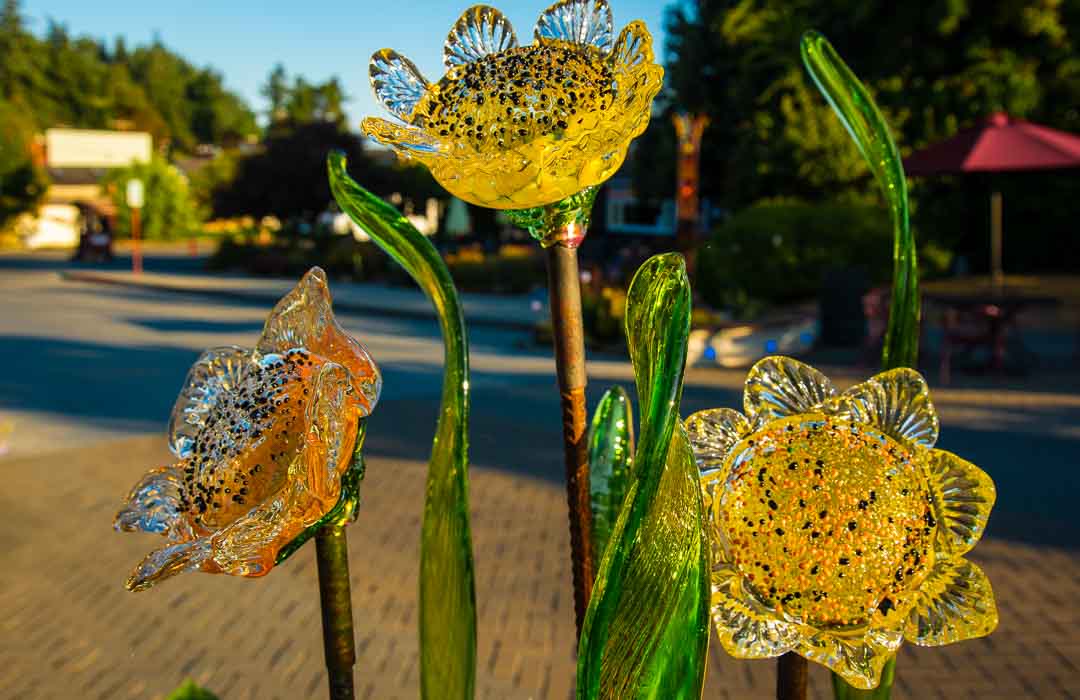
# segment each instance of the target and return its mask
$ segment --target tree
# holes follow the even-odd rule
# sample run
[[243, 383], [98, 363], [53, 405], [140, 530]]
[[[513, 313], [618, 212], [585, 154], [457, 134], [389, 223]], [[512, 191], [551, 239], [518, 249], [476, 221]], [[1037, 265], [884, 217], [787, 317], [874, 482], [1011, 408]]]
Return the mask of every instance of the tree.
[[4, 229], [20, 214], [34, 210], [45, 193], [48, 183], [44, 172], [32, 162], [29, 144], [33, 134], [31, 122], [21, 111], [3, 100], [0, 100], [0, 230]]
[[[803, 32], [814, 27], [824, 33], [876, 96], [904, 153], [942, 139], [1000, 109], [1064, 130], [1080, 131], [1080, 57], [1080, 3], [951, 0], [937, 3], [893, 3], [882, 0], [693, 0], [676, 6], [667, 14], [666, 79], [674, 108], [705, 112], [710, 118], [702, 153], [703, 192], [735, 210], [765, 198], [796, 197], [815, 202], [840, 199], [875, 201], [880, 196], [855, 148], [805, 73], [799, 60], [798, 41]], [[920, 179], [913, 187], [916, 221], [924, 238], [940, 236], [946, 245], [965, 245], [976, 258], [984, 246], [984, 230], [963, 244], [959, 218], [940, 219], [946, 188]], [[1040, 234], [1066, 236], [1071, 231], [1067, 219], [1043, 220]], [[1010, 195], [1010, 210], [1037, 210], [1025, 202], [1023, 194]], [[1047, 210], [1047, 194], [1032, 190], [1027, 196], [1042, 200]], [[661, 119], [650, 128], [670, 129]], [[978, 230], [979, 221], [967, 225]]]
[[358, 135], [340, 130], [337, 125], [324, 122], [309, 122], [286, 131], [272, 132], [260, 151], [237, 162], [235, 179], [229, 184], [215, 191], [213, 197], [213, 209], [216, 216], [271, 215], [284, 219], [295, 217], [312, 218], [329, 206], [332, 200], [326, 173], [326, 154], [333, 149], [345, 151], [352, 169], [362, 171], [370, 165], [363, 152], [362, 143]]
[[130, 49], [118, 39], [111, 50], [101, 42], [87, 37], [76, 37], [62, 24], [50, 21], [42, 39], [26, 31], [18, 0], [4, 0], [0, 18], [0, 98], [30, 114], [38, 131], [55, 126], [108, 129], [133, 128], [149, 131], [157, 143], [171, 144], [181, 150], [190, 150], [200, 143], [231, 144], [257, 132], [253, 111], [236, 95], [225, 88], [222, 77], [211, 69], [198, 69], [156, 40], [152, 45]]
[[141, 212], [142, 234], [145, 239], [176, 239], [195, 233], [201, 222], [200, 214], [185, 177], [178, 169], [160, 157], [155, 157], [146, 163], [140, 163], [112, 171], [104, 178], [102, 185], [109, 194], [117, 210], [117, 230], [122, 235], [131, 236], [131, 211], [126, 202], [126, 185], [129, 180], [136, 179], [143, 181], [145, 204]]

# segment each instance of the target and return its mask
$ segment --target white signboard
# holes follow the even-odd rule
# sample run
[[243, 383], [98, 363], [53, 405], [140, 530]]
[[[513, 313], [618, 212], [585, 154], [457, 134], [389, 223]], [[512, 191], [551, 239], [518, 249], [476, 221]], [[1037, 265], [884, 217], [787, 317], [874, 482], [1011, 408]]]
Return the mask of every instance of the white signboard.
[[128, 207], [137, 209], [144, 207], [144, 186], [142, 181], [138, 179], [132, 179], [127, 181], [126, 186], [126, 202]]
[[46, 165], [50, 168], [108, 168], [125, 167], [134, 162], [149, 162], [152, 151], [152, 141], [149, 133], [54, 128], [45, 131]]

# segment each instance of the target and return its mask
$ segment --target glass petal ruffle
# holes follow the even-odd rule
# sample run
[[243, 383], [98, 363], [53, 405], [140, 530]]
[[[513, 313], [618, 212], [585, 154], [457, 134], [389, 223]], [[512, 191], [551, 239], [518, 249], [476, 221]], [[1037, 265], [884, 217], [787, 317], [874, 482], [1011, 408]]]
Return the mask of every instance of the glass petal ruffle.
[[246, 373], [252, 362], [251, 351], [237, 346], [225, 346], [205, 351], [190, 368], [170, 416], [168, 439], [171, 451], [178, 457], [187, 457], [190, 453], [193, 442], [199, 431], [203, 429], [206, 417], [217, 404], [223, 394], [234, 391], [244, 380]]
[[116, 530], [130, 532], [137, 531], [165, 535], [178, 526], [181, 516], [180, 502], [181, 474], [175, 466], [167, 466], [149, 471], [130, 492], [125, 502], [125, 507], [117, 514], [114, 525]]
[[898, 368], [877, 375], [870, 379], [847, 390], [842, 397], [842, 403], [851, 414], [852, 419], [878, 428], [892, 437], [913, 443], [929, 449], [936, 443], [939, 431], [939, 421], [929, 395], [929, 391], [925, 381], [919, 373], [909, 368]]
[[372, 88], [376, 96], [386, 109], [406, 122], [411, 122], [413, 111], [428, 89], [428, 83], [416, 67], [410, 60], [391, 49], [382, 49], [372, 56], [369, 66], [369, 75]]
[[971, 550], [981, 537], [996, 499], [996, 489], [990, 477], [976, 466], [947, 451], [934, 449], [930, 454], [927, 464], [938, 523], [938, 549], [952, 556], [959, 556]]
[[605, 53], [610, 52], [613, 35], [613, 22], [611, 8], [606, 0], [560, 0], [542, 13], [538, 20], [534, 30], [535, 40], [560, 40], [587, 46], [593, 46]]
[[712, 574], [711, 613], [719, 640], [727, 653], [738, 658], [754, 659], [775, 657], [797, 648], [800, 640], [799, 626], [778, 619], [776, 613], [763, 604], [745, 587], [743, 577], [729, 563], [718, 564], [714, 563]]
[[381, 388], [381, 377], [376, 365], [363, 345], [341, 328], [332, 311], [332, 301], [325, 273], [321, 268], [315, 267], [306, 273], [296, 286], [277, 303], [267, 320], [261, 337], [257, 344], [257, 351], [282, 353], [295, 348], [303, 348], [321, 357], [341, 365], [352, 375], [352, 384], [358, 393], [362, 406], [362, 416], [369, 415], [378, 399]]
[[613, 47], [609, 60], [624, 73], [629, 73], [654, 62], [654, 56], [651, 45], [651, 36], [643, 22], [634, 20], [623, 29]]
[[852, 686], [863, 689], [870, 689], [878, 686], [884, 666], [903, 642], [904, 637], [900, 629], [869, 626], [862, 630], [809, 630], [796, 651], [805, 658], [828, 667]]
[[750, 432], [750, 425], [744, 415], [732, 409], [719, 408], [699, 411], [691, 415], [684, 421], [698, 467], [704, 477], [713, 476], [722, 466], [729, 452], [737, 442]]
[[784, 356], [774, 356], [762, 359], [751, 368], [746, 379], [744, 393], [744, 412], [754, 427], [759, 427], [770, 420], [806, 413], [836, 396], [836, 389], [828, 378], [819, 371], [805, 364]]
[[979, 567], [966, 559], [940, 559], [919, 589], [916, 604], [909, 614], [904, 632], [907, 640], [923, 646], [939, 646], [990, 634], [997, 627], [998, 615], [990, 582]]
[[478, 5], [466, 10], [456, 23], [446, 39], [443, 52], [443, 63], [448, 70], [456, 66], [476, 61], [484, 56], [497, 53], [517, 46], [518, 42], [511, 24], [502, 12], [490, 6]]

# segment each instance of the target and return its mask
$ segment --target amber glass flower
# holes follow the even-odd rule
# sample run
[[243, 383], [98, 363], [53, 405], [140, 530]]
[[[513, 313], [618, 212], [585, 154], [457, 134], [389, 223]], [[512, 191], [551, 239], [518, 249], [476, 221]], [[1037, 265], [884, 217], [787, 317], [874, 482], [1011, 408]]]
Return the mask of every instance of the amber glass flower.
[[169, 544], [149, 554], [126, 581], [129, 590], [144, 590], [163, 578], [190, 570], [246, 576], [263, 576], [273, 567], [280, 553], [331, 512], [343, 496], [342, 480], [353, 463], [361, 419], [369, 414], [377, 401], [381, 384], [380, 372], [363, 346], [343, 331], [334, 318], [324, 272], [314, 267], [273, 309], [255, 349], [227, 346], [206, 351], [190, 370], [170, 419], [169, 444], [178, 462], [149, 471], [134, 488], [115, 520], [116, 530], [164, 534]]
[[506, 16], [492, 7], [476, 6], [466, 11], [452, 29], [444, 45], [445, 76], [436, 84], [429, 84], [410, 60], [387, 48], [373, 54], [369, 71], [375, 95], [403, 124], [368, 117], [363, 122], [363, 131], [403, 156], [422, 162], [449, 192], [469, 202], [491, 208], [520, 209], [549, 205], [607, 180], [621, 165], [631, 140], [646, 129], [652, 102], [661, 85], [663, 69], [654, 63], [650, 36], [643, 22], [631, 22], [614, 41], [611, 12], [606, 0], [562, 0], [543, 12], [535, 26], [533, 44], [521, 47]]
[[995, 498], [994, 484], [983, 471], [947, 451], [932, 449], [938, 437], [938, 420], [922, 376], [910, 369], [889, 370], [840, 394], [822, 373], [790, 358], [769, 357], [756, 364], [745, 381], [744, 414], [728, 409], [703, 410], [685, 421], [700, 469], [712, 546], [712, 615], [720, 640], [730, 655], [743, 658], [773, 657], [792, 651], [832, 669], [854, 687], [876, 688], [884, 664], [904, 640], [932, 647], [991, 633], [998, 621], [991, 585], [981, 570], [962, 556], [980, 539]]

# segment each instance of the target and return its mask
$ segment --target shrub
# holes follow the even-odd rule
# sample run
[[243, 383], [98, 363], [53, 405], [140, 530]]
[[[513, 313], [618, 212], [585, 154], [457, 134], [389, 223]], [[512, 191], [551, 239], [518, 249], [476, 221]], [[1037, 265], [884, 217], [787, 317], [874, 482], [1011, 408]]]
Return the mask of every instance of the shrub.
[[110, 172], [104, 179], [102, 183], [117, 209], [116, 221], [118, 235], [131, 236], [131, 210], [126, 203], [126, 183], [132, 179], [140, 179], [144, 186], [144, 206], [141, 212], [141, 236], [146, 239], [174, 239], [197, 233], [201, 223], [198, 208], [190, 192], [186, 178], [179, 170], [164, 160], [156, 156], [146, 163], [138, 163]]
[[48, 181], [44, 172], [32, 162], [29, 143], [33, 130], [33, 124], [15, 108], [0, 99], [0, 232], [20, 214], [33, 211], [46, 192]]
[[456, 285], [462, 291], [506, 293], [518, 294], [527, 292], [544, 283], [547, 278], [542, 258], [538, 254], [522, 255], [519, 251], [512, 249], [498, 255], [486, 255], [478, 248], [466, 248], [445, 257], [447, 266]]
[[861, 268], [872, 283], [881, 283], [889, 279], [891, 271], [892, 232], [888, 211], [881, 207], [847, 204], [770, 203], [757, 204], [737, 213], [716, 229], [710, 241], [699, 250], [697, 286], [706, 301], [719, 308], [728, 308], [740, 315], [750, 315], [764, 306], [811, 299], [817, 296], [824, 275], [830, 271]]

